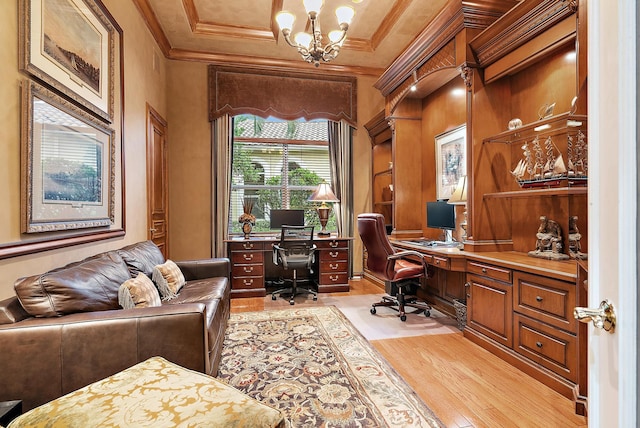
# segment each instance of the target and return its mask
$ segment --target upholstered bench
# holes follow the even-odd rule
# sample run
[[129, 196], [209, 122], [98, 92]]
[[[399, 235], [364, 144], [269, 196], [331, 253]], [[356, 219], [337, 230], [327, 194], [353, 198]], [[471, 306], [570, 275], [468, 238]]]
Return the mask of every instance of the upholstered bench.
[[54, 426], [101, 427], [283, 427], [288, 426], [282, 413], [207, 375], [181, 367], [160, 357], [153, 357], [127, 369], [35, 408], [18, 417], [9, 424], [9, 428]]

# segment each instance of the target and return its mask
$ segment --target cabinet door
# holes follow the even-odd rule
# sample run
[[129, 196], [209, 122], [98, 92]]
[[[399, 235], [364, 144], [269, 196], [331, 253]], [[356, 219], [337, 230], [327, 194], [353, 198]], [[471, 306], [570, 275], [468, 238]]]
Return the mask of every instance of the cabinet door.
[[511, 348], [513, 343], [512, 298], [512, 284], [501, 282], [485, 277], [470, 274], [466, 276], [469, 286], [469, 297], [467, 301], [468, 320], [467, 322], [470, 327], [503, 345]]

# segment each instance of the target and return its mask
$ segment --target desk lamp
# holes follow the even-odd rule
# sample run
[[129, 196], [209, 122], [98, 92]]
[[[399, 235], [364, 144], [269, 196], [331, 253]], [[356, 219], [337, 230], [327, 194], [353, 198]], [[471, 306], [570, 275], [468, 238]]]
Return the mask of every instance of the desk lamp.
[[463, 230], [462, 241], [466, 240], [467, 218], [466, 204], [467, 202], [467, 176], [462, 176], [459, 180], [455, 189], [448, 201], [449, 204], [456, 205], [465, 205], [464, 217], [463, 221], [460, 226], [461, 226]]
[[308, 199], [309, 201], [316, 202], [321, 202], [320, 206], [316, 208], [322, 228], [318, 233], [319, 236], [326, 236], [331, 234], [326, 231], [326, 227], [331, 209], [331, 208], [327, 203], [339, 202], [339, 200], [336, 196], [327, 182], [322, 181]]

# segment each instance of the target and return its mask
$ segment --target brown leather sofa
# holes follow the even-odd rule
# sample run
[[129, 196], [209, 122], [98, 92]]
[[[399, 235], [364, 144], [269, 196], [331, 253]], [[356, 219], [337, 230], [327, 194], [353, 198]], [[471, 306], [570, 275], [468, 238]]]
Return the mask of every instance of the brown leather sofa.
[[225, 258], [176, 262], [187, 281], [176, 298], [164, 302], [158, 307], [121, 309], [118, 303], [118, 285], [142, 271], [150, 277], [154, 265], [164, 263], [164, 257], [150, 240], [116, 250], [102, 253], [45, 273], [19, 279], [15, 283], [16, 296], [0, 302], [0, 401], [21, 399], [25, 411], [118, 372], [153, 356], [160, 356], [184, 367], [215, 376], [218, 369], [227, 322], [230, 312], [230, 262]]

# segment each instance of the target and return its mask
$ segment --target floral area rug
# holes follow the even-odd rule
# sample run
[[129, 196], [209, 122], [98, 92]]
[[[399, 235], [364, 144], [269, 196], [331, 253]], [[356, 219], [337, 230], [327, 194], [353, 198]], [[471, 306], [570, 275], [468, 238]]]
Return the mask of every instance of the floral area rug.
[[329, 306], [231, 314], [226, 334], [218, 378], [256, 399], [285, 413], [293, 427], [445, 427], [396, 372], [366, 340], [337, 308]]

